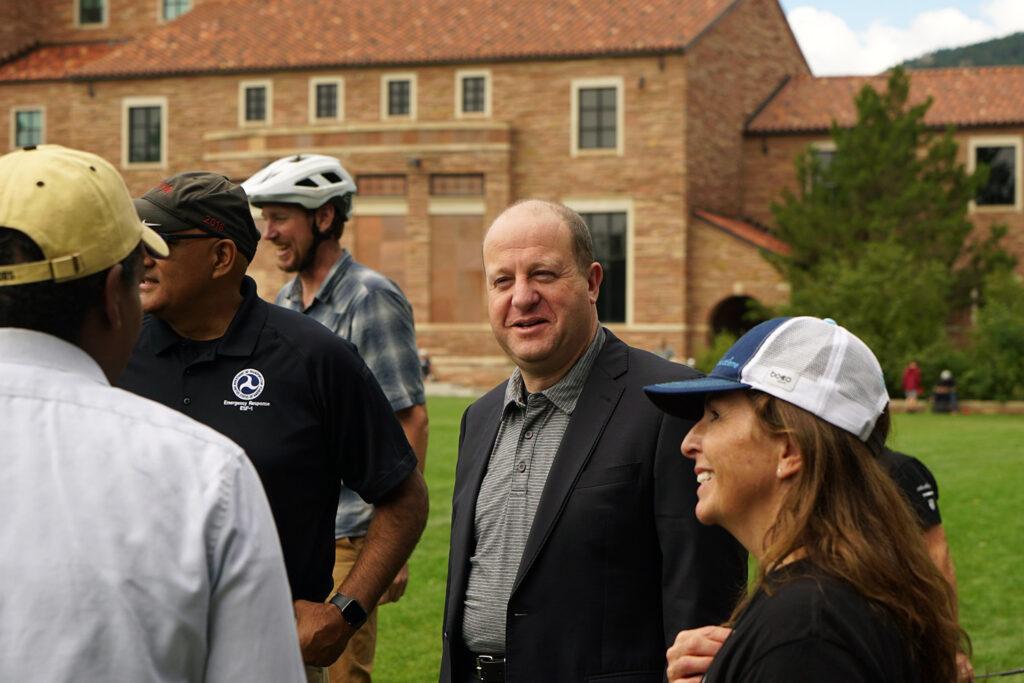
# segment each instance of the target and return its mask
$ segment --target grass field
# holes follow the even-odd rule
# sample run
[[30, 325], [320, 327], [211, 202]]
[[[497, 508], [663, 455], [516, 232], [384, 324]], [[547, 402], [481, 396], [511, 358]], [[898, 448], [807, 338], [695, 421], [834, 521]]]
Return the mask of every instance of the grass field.
[[[1024, 417], [998, 416], [898, 415], [895, 422], [894, 447], [917, 456], [933, 470], [940, 487], [941, 510], [957, 568], [960, 591], [961, 621], [973, 639], [975, 671], [982, 673], [1024, 667]], [[430, 487], [431, 509], [427, 528], [413, 557], [409, 590], [400, 603], [382, 607], [375, 679], [381, 683], [417, 683], [436, 680], [440, 654], [440, 630], [444, 596], [450, 517], [459, 423], [468, 398], [431, 398], [428, 404], [430, 419], [430, 443], [426, 476]], [[1024, 681], [1024, 676], [996, 679], [1008, 681]]]

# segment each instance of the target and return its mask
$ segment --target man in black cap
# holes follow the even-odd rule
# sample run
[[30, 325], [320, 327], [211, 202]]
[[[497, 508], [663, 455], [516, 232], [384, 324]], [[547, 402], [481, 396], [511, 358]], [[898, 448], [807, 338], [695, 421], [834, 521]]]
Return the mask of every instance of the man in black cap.
[[[424, 526], [427, 506], [426, 489], [411, 450], [384, 395], [353, 347], [313, 319], [260, 300], [253, 280], [244, 274], [260, 240], [243, 189], [225, 178], [211, 173], [182, 173], [166, 180], [134, 202], [140, 216], [171, 245], [168, 259], [146, 259], [140, 297], [146, 316], [141, 336], [120, 386], [175, 408], [232, 438], [246, 450], [263, 482], [277, 524], [296, 611], [300, 644], [311, 681], [336, 659], [409, 556]], [[332, 588], [335, 512], [341, 481], [377, 507], [363, 553], [339, 592], [324, 604]]]

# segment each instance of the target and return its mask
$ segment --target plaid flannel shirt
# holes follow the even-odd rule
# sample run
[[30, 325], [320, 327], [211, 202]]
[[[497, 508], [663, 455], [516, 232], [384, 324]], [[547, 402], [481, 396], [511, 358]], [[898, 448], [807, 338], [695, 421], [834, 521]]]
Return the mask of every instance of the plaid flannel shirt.
[[[303, 309], [303, 293], [301, 281], [297, 277], [283, 287], [276, 299], [277, 304], [309, 315], [354, 345], [380, 385], [395, 412], [426, 402], [416, 342], [412, 308], [398, 286], [389, 279], [354, 260], [347, 249], [328, 274], [309, 307]], [[336, 538], [365, 535], [373, 509], [354, 492], [343, 487], [336, 522]]]

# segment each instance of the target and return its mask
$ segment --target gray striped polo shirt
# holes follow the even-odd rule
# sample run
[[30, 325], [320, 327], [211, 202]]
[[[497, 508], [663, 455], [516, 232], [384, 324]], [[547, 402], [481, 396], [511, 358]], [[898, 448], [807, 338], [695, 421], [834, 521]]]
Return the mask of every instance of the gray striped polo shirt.
[[548, 474], [584, 384], [607, 335], [600, 326], [589, 347], [564, 377], [554, 385], [538, 393], [526, 394], [520, 371], [516, 369], [511, 376], [506, 389], [503, 416], [477, 500], [475, 515], [475, 552], [471, 559], [464, 609], [463, 633], [466, 646], [472, 652], [480, 654], [505, 654], [506, 614], [512, 587]]

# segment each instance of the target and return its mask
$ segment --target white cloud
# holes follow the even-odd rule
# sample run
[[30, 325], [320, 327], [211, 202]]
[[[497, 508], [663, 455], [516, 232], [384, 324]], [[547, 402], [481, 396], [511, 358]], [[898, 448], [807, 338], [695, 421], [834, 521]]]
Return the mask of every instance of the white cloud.
[[982, 5], [981, 11], [990, 21], [995, 29], [997, 35], [1005, 35], [1024, 30], [1024, 3], [1019, 0], [990, 0]]
[[809, 6], [796, 7], [788, 15], [788, 20], [815, 75], [876, 74], [902, 61], [942, 48], [961, 46], [1024, 30], [1024, 3], [1020, 0], [990, 0], [982, 5], [983, 18], [970, 17], [960, 10], [952, 7], [926, 11], [915, 16], [908, 26], [896, 26], [883, 22], [874, 22], [865, 31], [855, 32], [838, 15]]

